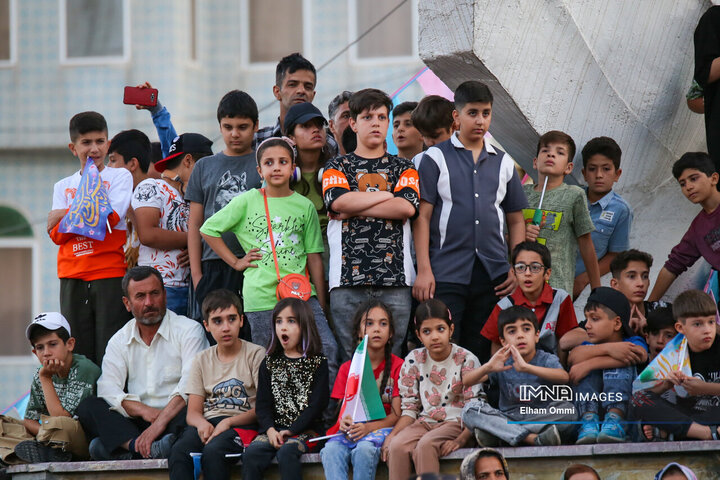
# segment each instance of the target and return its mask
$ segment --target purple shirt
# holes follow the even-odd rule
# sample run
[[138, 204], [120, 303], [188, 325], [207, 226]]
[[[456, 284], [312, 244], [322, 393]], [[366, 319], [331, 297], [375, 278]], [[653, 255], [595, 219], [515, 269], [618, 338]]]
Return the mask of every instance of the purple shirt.
[[703, 210], [699, 213], [692, 222], [689, 228], [681, 240], [672, 250], [664, 267], [673, 274], [679, 275], [695, 263], [698, 258], [702, 256], [715, 270], [720, 270], [720, 208], [716, 208], [711, 214]]

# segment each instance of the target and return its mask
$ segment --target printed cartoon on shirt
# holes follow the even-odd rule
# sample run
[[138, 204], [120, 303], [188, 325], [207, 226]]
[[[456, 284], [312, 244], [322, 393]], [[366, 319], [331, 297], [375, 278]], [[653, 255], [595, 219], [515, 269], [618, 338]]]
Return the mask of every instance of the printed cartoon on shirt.
[[[537, 239], [537, 243], [545, 244], [546, 239], [541, 237], [543, 236], [542, 230], [547, 230], [558, 231], [563, 217], [563, 212], [552, 211], [542, 209], [542, 218], [540, 224], [540, 230], [539, 236]], [[523, 209], [523, 214], [526, 225], [532, 223], [536, 209]]]
[[248, 399], [248, 394], [243, 382], [238, 379], [235, 378], [219, 383], [213, 387], [211, 396], [207, 397], [204, 403], [204, 410], [222, 409], [227, 410], [236, 410], [239, 412], [249, 411], [250, 407]]
[[[178, 196], [176, 192], [169, 188], [165, 188], [167, 196], [162, 197], [165, 203], [162, 207], [164, 224], [159, 226], [164, 229], [171, 231], [179, 231], [183, 232], [187, 231], [187, 226], [189, 215], [189, 206], [183, 199]], [[160, 194], [158, 185], [153, 183], [140, 183], [134, 193], [134, 197], [141, 202], [148, 202], [154, 198], [157, 198]]]
[[239, 175], [233, 175], [230, 171], [226, 171], [221, 177], [217, 184], [217, 193], [215, 199], [215, 212], [217, 212], [228, 204], [233, 198], [247, 190], [247, 176], [246, 172], [243, 172]]
[[386, 172], [373, 173], [361, 172], [357, 173], [358, 190], [362, 192], [392, 191], [390, 190], [391, 185], [388, 184], [388, 176]]

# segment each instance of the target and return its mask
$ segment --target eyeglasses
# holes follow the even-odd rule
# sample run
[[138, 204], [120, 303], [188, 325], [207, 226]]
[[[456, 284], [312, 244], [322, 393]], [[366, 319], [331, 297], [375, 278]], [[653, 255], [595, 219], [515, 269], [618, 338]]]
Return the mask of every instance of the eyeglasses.
[[540, 273], [545, 270], [545, 267], [542, 263], [534, 262], [530, 264], [520, 263], [515, 264], [513, 268], [516, 272], [521, 274], [525, 272], [529, 267], [530, 272], [534, 274]]

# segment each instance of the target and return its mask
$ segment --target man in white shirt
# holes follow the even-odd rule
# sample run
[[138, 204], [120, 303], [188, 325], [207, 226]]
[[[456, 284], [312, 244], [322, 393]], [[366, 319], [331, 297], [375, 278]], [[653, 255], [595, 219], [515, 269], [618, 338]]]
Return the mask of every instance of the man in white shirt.
[[160, 273], [150, 266], [137, 266], [128, 271], [122, 282], [124, 304], [134, 317], [110, 339], [102, 364], [102, 374], [98, 382], [98, 397], [89, 397], [78, 406], [78, 416], [88, 438], [93, 438], [90, 444], [90, 455], [94, 460], [128, 459], [135, 457], [152, 458], [167, 458], [177, 434], [185, 425], [186, 406], [185, 385], [192, 361], [196, 353], [208, 347], [204, 331], [198, 322], [176, 314], [166, 308], [166, 295]]

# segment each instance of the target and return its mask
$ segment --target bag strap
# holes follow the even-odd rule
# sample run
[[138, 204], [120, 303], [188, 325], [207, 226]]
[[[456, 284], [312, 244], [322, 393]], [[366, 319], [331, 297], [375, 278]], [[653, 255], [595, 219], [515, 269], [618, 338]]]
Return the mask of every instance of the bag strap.
[[276, 273], [278, 281], [282, 280], [281, 279], [279, 268], [278, 261], [275, 248], [275, 244], [273, 236], [267, 198], [265, 189], [263, 187], [261, 190], [263, 195], [265, 208], [266, 218], [273, 256]]

